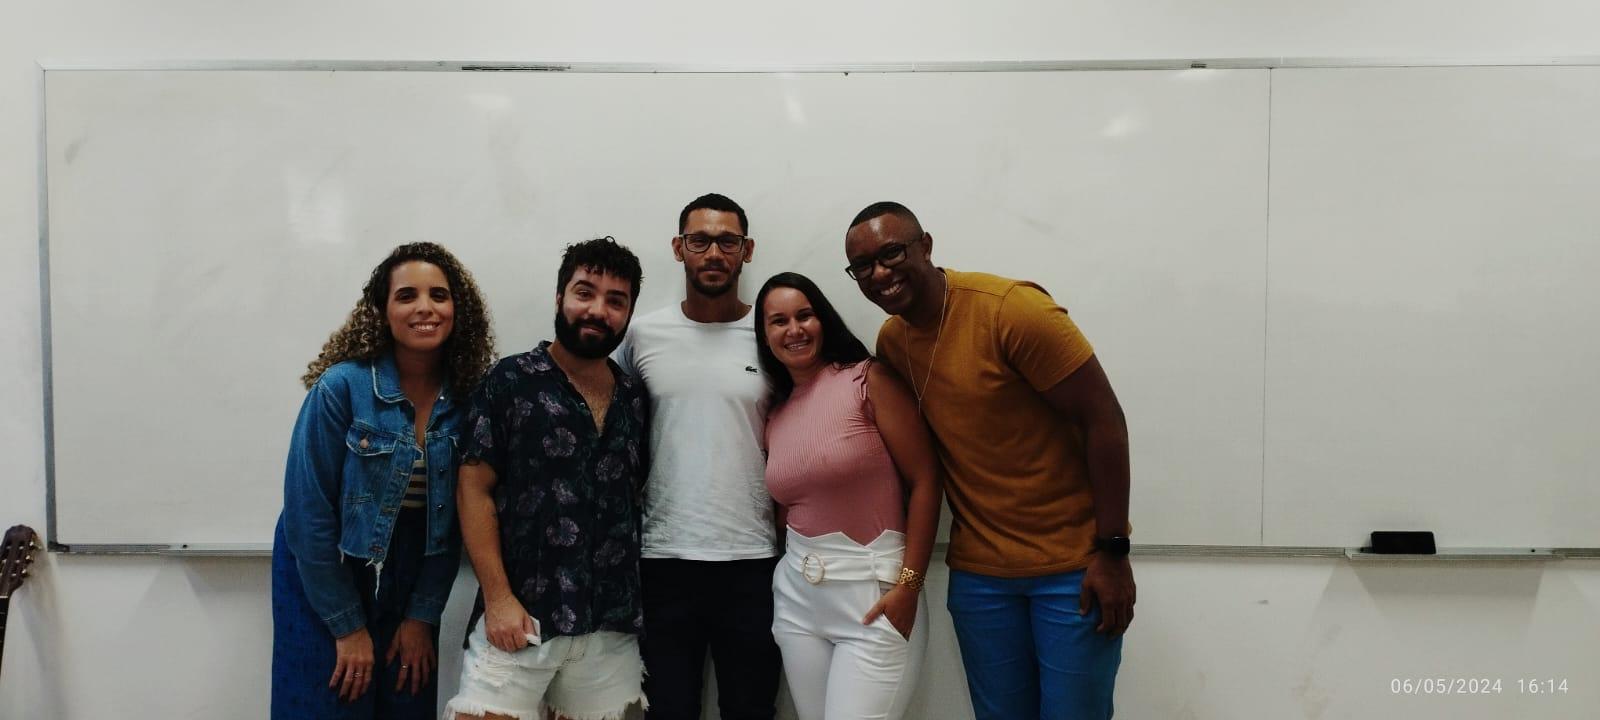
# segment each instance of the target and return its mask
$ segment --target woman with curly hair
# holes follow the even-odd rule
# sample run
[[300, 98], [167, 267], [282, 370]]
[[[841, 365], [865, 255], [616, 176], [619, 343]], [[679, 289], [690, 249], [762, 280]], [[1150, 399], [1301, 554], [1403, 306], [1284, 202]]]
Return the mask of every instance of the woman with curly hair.
[[276, 528], [272, 570], [274, 635], [271, 714], [274, 720], [432, 718], [436, 704], [436, 648], [440, 616], [459, 568], [460, 545], [455, 504], [458, 432], [464, 401], [493, 360], [493, 339], [486, 307], [471, 276], [447, 250], [430, 242], [401, 245], [374, 269], [345, 325], [331, 336], [302, 379], [309, 391], [296, 422], [287, 463], [284, 507]]

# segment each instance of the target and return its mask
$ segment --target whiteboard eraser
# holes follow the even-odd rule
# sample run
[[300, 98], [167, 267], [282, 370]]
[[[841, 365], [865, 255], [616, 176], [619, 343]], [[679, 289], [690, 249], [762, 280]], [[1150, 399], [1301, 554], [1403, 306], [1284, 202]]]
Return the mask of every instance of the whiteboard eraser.
[[1431, 531], [1372, 531], [1371, 536], [1371, 546], [1362, 550], [1376, 554], [1423, 554], [1428, 555], [1437, 554], [1434, 536]]

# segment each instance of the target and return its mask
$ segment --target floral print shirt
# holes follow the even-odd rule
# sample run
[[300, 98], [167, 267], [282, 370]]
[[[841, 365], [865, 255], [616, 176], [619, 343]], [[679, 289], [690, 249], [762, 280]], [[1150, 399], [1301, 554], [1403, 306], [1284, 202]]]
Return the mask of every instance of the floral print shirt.
[[[550, 354], [548, 340], [531, 351], [505, 358], [496, 364], [472, 396], [462, 435], [463, 459], [481, 459], [497, 473], [494, 491], [502, 556], [513, 593], [540, 626], [540, 637], [575, 636], [602, 630], [637, 634], [643, 626], [639, 571], [641, 519], [640, 491], [648, 469], [648, 398], [643, 383], [608, 360], [616, 384], [602, 432], [597, 432], [589, 407]], [[484, 600], [480, 589], [468, 633], [483, 613]]]

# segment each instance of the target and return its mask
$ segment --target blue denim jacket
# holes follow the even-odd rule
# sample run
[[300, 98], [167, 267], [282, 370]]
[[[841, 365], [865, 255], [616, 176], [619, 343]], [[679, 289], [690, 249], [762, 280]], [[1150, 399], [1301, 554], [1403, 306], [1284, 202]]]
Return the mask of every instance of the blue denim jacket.
[[[295, 426], [287, 462], [283, 519], [286, 541], [296, 561], [310, 604], [336, 637], [356, 631], [367, 624], [353, 576], [342, 560], [348, 556], [364, 559], [381, 569], [418, 450], [415, 442], [414, 409], [401, 390], [393, 357], [386, 355], [373, 362], [344, 361], [328, 369], [308, 393]], [[425, 436], [428, 464], [427, 540], [419, 578], [406, 607], [406, 616], [437, 625], [461, 563], [455, 497], [459, 414], [448, 396], [435, 401]]]

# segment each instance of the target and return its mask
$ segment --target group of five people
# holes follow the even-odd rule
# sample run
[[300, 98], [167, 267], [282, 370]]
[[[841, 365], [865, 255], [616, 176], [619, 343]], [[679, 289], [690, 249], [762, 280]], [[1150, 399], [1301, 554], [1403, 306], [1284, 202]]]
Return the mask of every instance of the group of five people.
[[427, 718], [435, 713], [440, 618], [465, 546], [480, 586], [468, 627], [459, 692], [446, 703], [445, 717], [615, 719], [636, 703], [654, 720], [698, 720], [708, 651], [724, 720], [772, 720], [781, 670], [802, 720], [905, 717], [929, 637], [924, 587], [943, 498], [952, 507], [948, 601], [976, 718], [1109, 718], [1121, 644], [1136, 597], [1128, 556], [1128, 439], [1122, 412], [1091, 347], [1066, 312], [1035, 284], [934, 266], [931, 236], [903, 204], [875, 202], [852, 219], [845, 235], [846, 271], [867, 298], [889, 314], [870, 352], [812, 280], [788, 271], [771, 277], [748, 306], [738, 297], [739, 276], [756, 249], [745, 210], [725, 196], [708, 193], [684, 207], [671, 245], [686, 277], [684, 302], [633, 318], [643, 273], [635, 254], [608, 237], [568, 246], [555, 284], [555, 340], [495, 362], [488, 310], [471, 276], [449, 252], [431, 242], [402, 245], [374, 269], [357, 306], [302, 377], [308, 389], [292, 438], [273, 556], [273, 718]]

